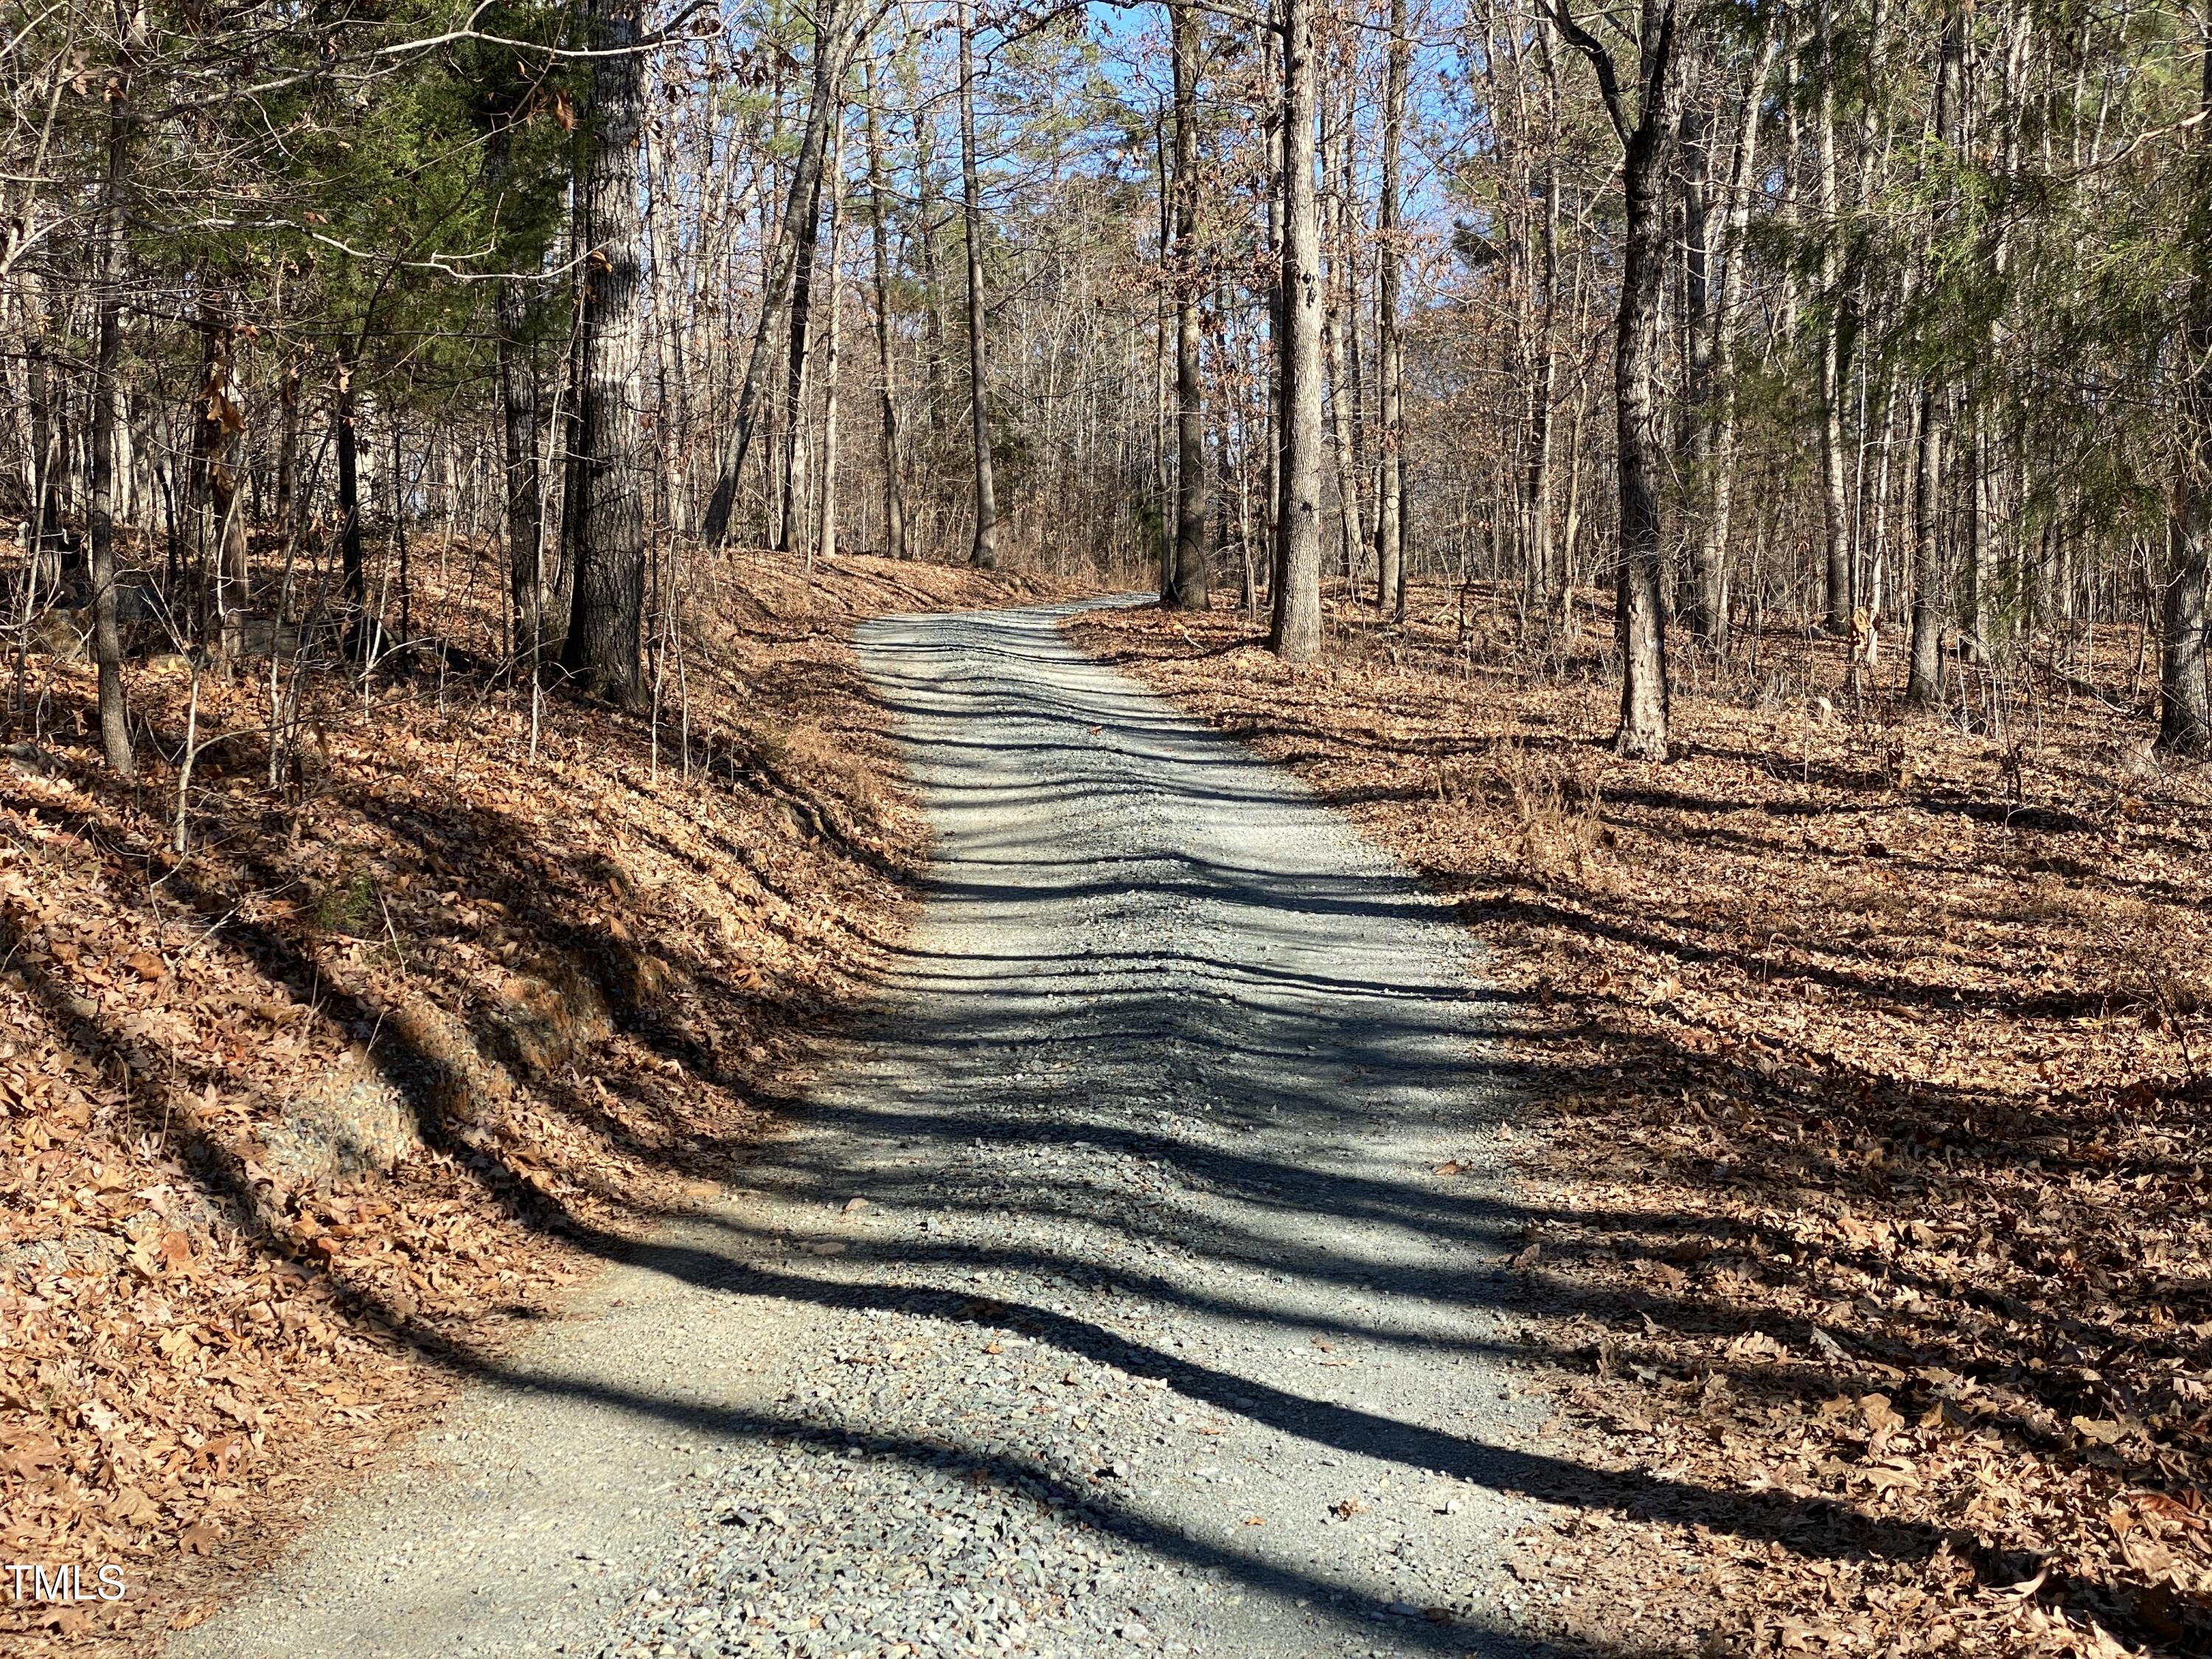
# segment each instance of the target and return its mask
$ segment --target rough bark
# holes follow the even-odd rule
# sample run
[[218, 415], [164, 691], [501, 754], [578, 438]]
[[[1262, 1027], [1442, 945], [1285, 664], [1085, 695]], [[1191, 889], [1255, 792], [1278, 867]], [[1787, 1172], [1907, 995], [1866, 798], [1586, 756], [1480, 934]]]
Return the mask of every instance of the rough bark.
[[571, 620], [560, 660], [586, 692], [632, 708], [644, 705], [641, 640], [645, 567], [639, 418], [643, 338], [638, 301], [640, 228], [637, 179], [643, 58], [633, 50], [640, 36], [638, 0], [599, 0], [592, 11], [592, 40], [604, 56], [593, 59], [591, 110], [576, 196], [589, 251], [581, 267], [575, 461], [570, 474], [574, 495], [568, 504], [577, 566]]
[[1624, 212], [1620, 299], [1615, 326], [1614, 372], [1617, 410], [1618, 514], [1616, 636], [1622, 659], [1620, 720], [1613, 746], [1623, 757], [1662, 762], [1668, 757], [1670, 699], [1666, 657], [1663, 557], [1659, 491], [1665, 457], [1659, 422], [1659, 382], [1663, 363], [1657, 330], [1668, 260], [1665, 182], [1679, 127], [1684, 91], [1677, 0], [1644, 0], [1640, 21], [1637, 106], [1631, 118], [1608, 52], [1559, 9], [1553, 17], [1571, 41], [1590, 59], [1624, 153]]
[[1321, 640], [1320, 578], [1322, 526], [1322, 390], [1321, 338], [1323, 323], [1315, 165], [1316, 82], [1314, 28], [1316, 0], [1284, 0], [1282, 129], [1281, 325], [1277, 343], [1281, 391], [1276, 568], [1270, 647], [1289, 661], [1309, 661], [1319, 653]]
[[2168, 554], [2160, 656], [2160, 722], [2157, 746], [2170, 754], [2195, 760], [2212, 754], [2212, 705], [2208, 705], [2208, 538], [2212, 538], [2212, 507], [2206, 480], [2212, 433], [2212, 0], [2206, 0], [2199, 107], [2205, 116], [2198, 129], [2192, 210], [2192, 267], [2185, 339], [2189, 362], [2190, 424], [2194, 441], [2185, 461], [2168, 529]]
[[[1917, 394], [1918, 429], [1915, 460], [1914, 586], [1911, 605], [1907, 696], [1915, 705], [1931, 706], [1941, 697], [1941, 646], [1944, 565], [1940, 538], [1943, 465], [1950, 406], [1934, 370], [1924, 371]], [[1964, 0], [1948, 0], [1945, 6], [1934, 112], [1935, 137], [1940, 144], [1954, 148], [1958, 141], [1965, 49]], [[1923, 259], [1933, 256], [1923, 246]]]

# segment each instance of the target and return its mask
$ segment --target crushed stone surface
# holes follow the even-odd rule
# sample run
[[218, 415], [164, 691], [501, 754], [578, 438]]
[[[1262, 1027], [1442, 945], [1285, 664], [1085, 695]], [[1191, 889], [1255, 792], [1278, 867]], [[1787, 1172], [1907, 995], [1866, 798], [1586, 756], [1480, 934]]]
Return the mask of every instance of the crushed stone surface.
[[1520, 1635], [1534, 1587], [1503, 1571], [1506, 1541], [1538, 1507], [1513, 1494], [1534, 1437], [1497, 1291], [1521, 1219], [1506, 1200], [1492, 1135], [1508, 1102], [1485, 1061], [1487, 1008], [1461, 933], [1437, 900], [1281, 773], [1077, 652], [1042, 609], [876, 620], [859, 632], [863, 665], [903, 719], [914, 771], [939, 838], [927, 906], [887, 984], [796, 1120], [734, 1186], [600, 1279], [562, 1322], [472, 1388], [412, 1465], [389, 1469], [233, 1609], [172, 1643], [175, 1656], [336, 1655], [1509, 1655], [1542, 1645]]

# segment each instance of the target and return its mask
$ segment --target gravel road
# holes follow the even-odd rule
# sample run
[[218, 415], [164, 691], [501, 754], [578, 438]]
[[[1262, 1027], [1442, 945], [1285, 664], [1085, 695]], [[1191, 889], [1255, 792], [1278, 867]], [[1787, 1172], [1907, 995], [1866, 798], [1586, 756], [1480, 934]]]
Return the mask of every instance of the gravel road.
[[794, 1126], [732, 1189], [601, 1279], [566, 1320], [469, 1393], [418, 1458], [341, 1509], [255, 1595], [172, 1646], [176, 1656], [456, 1654], [1261, 1656], [1518, 1654], [1519, 1583], [1501, 1571], [1502, 1542], [1532, 1513], [1496, 1473], [1528, 1464], [1533, 1415], [1498, 1358], [1501, 1229], [1492, 1131], [1503, 1103], [1480, 1060], [1486, 1013], [1455, 928], [1413, 881], [1282, 774], [1075, 651], [1044, 610], [879, 620], [860, 630], [864, 665], [906, 720], [913, 764], [941, 841], [927, 908], [883, 995]]

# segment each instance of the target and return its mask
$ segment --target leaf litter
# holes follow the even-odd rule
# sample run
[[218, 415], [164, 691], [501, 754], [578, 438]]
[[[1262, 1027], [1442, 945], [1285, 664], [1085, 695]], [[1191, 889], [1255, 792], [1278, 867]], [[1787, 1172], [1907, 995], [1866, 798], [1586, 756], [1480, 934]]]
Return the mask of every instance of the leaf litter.
[[[1546, 654], [1523, 647], [1509, 592], [1418, 589], [1402, 628], [1335, 596], [1324, 660], [1288, 667], [1236, 612], [1093, 611], [1069, 623], [1084, 645], [1304, 777], [1444, 893], [1486, 943], [1524, 1115], [1507, 1139], [1529, 1223], [1504, 1283], [1532, 1370], [1557, 1401], [1553, 1444], [1590, 1472], [1592, 1496], [1523, 1540], [1522, 1618], [1610, 1651], [2009, 1655], [2203, 1652], [2211, 1643], [2212, 1248], [2205, 1079], [2212, 1022], [2212, 793], [2204, 775], [2165, 771], [2145, 756], [2143, 723], [2032, 673], [2006, 719], [1933, 719], [1844, 696], [1840, 648], [1776, 628], [1742, 646], [1763, 672], [1726, 678], [1683, 659], [1672, 764], [1624, 763], [1607, 747], [1617, 701], [1600, 628]], [[2134, 635], [2114, 629], [2101, 643], [2108, 679], [2124, 680]]]
[[448, 648], [380, 674], [368, 698], [325, 674], [301, 687], [305, 737], [270, 785], [267, 672], [198, 685], [199, 733], [185, 857], [168, 852], [191, 672], [177, 658], [132, 670], [133, 712], [146, 721], [142, 783], [121, 786], [99, 763], [88, 666], [34, 657], [29, 689], [45, 729], [0, 757], [0, 1548], [9, 1561], [122, 1565], [131, 1593], [118, 1604], [0, 1606], [0, 1647], [140, 1655], [209, 1615], [276, 1548], [429, 1417], [454, 1383], [559, 1310], [562, 1291], [668, 1212], [708, 1194], [802, 1079], [825, 1030], [861, 991], [907, 913], [927, 839], [846, 638], [852, 620], [890, 611], [1018, 603], [1047, 590], [1035, 580], [850, 556], [804, 572], [770, 556], [737, 555], [714, 568], [714, 598], [687, 662], [690, 768], [678, 754], [686, 715], [664, 706], [658, 754], [647, 721], [548, 696], [533, 763], [526, 693], [476, 667], [498, 655], [497, 584], [424, 582]]

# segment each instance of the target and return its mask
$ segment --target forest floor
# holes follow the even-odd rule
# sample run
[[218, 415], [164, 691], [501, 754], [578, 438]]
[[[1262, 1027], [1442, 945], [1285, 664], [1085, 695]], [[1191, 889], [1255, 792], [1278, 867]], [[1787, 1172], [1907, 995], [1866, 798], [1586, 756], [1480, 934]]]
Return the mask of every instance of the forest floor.
[[[723, 1195], [678, 1218], [477, 1382], [406, 1463], [394, 1462], [233, 1607], [172, 1643], [172, 1659], [426, 1659], [450, 1654], [821, 1659], [1093, 1659], [1151, 1653], [1237, 1659], [1529, 1655], [1516, 1612], [1531, 1596], [1501, 1558], [1538, 1501], [1580, 1502], [1583, 1473], [1525, 1449], [1535, 1420], [1497, 1368], [1511, 1213], [1498, 1204], [1495, 1131], [1513, 1098], [1476, 1060], [1488, 1011], [1448, 908], [1291, 777], [1081, 655], [1043, 608], [866, 623], [859, 655], [904, 727], [915, 780], [937, 836], [924, 908], [837, 1053]], [[1429, 1171], [1449, 1160], [1471, 1174], [1442, 1184]]]
[[[1401, 627], [1333, 598], [1323, 661], [1286, 667], [1238, 612], [1091, 611], [1070, 623], [1078, 641], [1301, 775], [1458, 905], [1510, 1009], [1511, 1071], [1528, 1100], [1512, 1143], [1528, 1221], [1512, 1261], [1525, 1290], [1516, 1336], [1556, 1404], [1553, 1446], [1592, 1472], [1594, 1503], [1528, 1533], [1516, 1565], [1537, 1617], [1604, 1651], [1984, 1655], [2203, 1652], [2212, 1642], [2212, 1503], [2207, 1503], [2211, 1328], [2212, 777], [2159, 768], [2139, 700], [2040, 669], [1979, 684], [1970, 711], [1937, 719], [1845, 692], [1841, 647], [1777, 629], [1745, 642], [1725, 675], [1682, 659], [1669, 765], [1615, 759], [1605, 618], [1542, 654], [1525, 645], [1508, 594], [1424, 590]], [[2100, 641], [2105, 685], [2124, 684], [2134, 635]], [[1441, 1190], [1468, 1176], [1449, 1160], [1432, 1173]]]
[[[144, 1654], [204, 1618], [472, 1373], [526, 1339], [569, 1286], [704, 1196], [747, 1153], [836, 1021], [880, 969], [908, 917], [928, 842], [848, 642], [853, 622], [878, 613], [1015, 603], [1054, 589], [1032, 579], [854, 557], [804, 574], [783, 560], [738, 555], [717, 566], [690, 660], [666, 676], [660, 725], [547, 696], [533, 754], [529, 696], [485, 672], [498, 638], [497, 588], [459, 551], [449, 567], [418, 549], [416, 603], [445, 644], [390, 661], [365, 693], [326, 673], [302, 686], [303, 737], [270, 768], [268, 663], [226, 684], [169, 655], [130, 671], [142, 781], [119, 785], [99, 762], [87, 665], [37, 653], [22, 664], [25, 737], [0, 755], [0, 1557], [26, 1563], [124, 1570], [124, 1600], [64, 1607], [0, 1601], [0, 1648]], [[187, 852], [171, 853], [187, 720], [204, 743], [185, 798]]]

